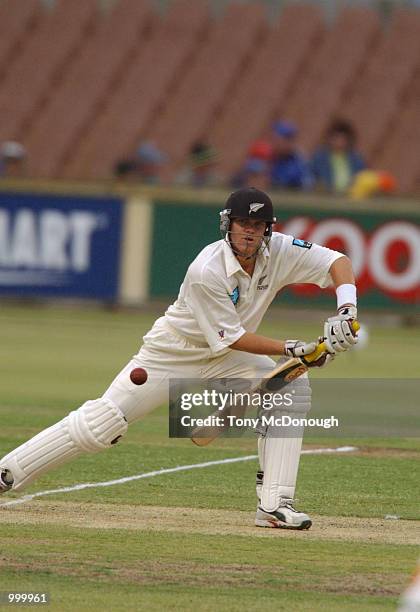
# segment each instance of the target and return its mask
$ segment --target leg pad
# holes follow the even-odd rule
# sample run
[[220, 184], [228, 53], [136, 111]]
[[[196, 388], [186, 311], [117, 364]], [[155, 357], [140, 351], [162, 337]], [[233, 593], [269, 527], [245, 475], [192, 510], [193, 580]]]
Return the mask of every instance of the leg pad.
[[22, 489], [32, 482], [42, 474], [86, 452], [96, 452], [110, 446], [127, 431], [127, 422], [124, 416], [117, 406], [109, 399], [100, 398], [96, 400], [88, 401], [59, 422], [44, 430], [0, 460], [0, 469], [10, 469], [14, 480], [13, 489], [18, 490]]

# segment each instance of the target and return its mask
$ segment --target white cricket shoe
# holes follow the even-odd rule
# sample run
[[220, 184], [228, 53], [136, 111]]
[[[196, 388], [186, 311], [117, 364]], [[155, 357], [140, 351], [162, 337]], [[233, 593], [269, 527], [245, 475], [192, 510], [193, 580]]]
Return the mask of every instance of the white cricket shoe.
[[11, 471], [6, 468], [0, 468], [0, 494], [5, 492], [11, 489], [14, 481]]
[[281, 505], [274, 512], [267, 512], [260, 506], [258, 506], [255, 520], [255, 525], [259, 527], [279, 528], [301, 530], [310, 529], [312, 522], [308, 515], [302, 512], [297, 511], [293, 506], [293, 499], [283, 498]]

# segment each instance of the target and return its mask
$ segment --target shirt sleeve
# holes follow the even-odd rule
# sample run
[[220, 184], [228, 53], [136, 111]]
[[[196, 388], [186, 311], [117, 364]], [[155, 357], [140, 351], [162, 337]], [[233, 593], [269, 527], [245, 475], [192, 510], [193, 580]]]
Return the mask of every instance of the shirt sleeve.
[[332, 282], [329, 270], [334, 261], [345, 255], [341, 253], [326, 247], [289, 237], [290, 242], [288, 246], [288, 255], [291, 259], [290, 279], [288, 284], [309, 283], [315, 284], [321, 288], [328, 287]]
[[241, 337], [246, 331], [242, 326], [234, 305], [227, 292], [221, 287], [210, 286], [200, 282], [196, 282], [191, 284], [185, 297], [185, 301], [207, 341], [213, 354], [219, 353], [227, 348]]

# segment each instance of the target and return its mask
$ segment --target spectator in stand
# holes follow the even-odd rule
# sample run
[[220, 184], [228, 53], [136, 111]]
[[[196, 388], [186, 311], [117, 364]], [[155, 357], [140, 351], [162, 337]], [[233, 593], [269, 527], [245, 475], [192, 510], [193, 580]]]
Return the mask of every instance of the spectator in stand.
[[237, 188], [244, 188], [253, 187], [262, 190], [267, 189], [270, 184], [270, 174], [269, 176], [270, 169], [269, 164], [264, 160], [256, 158], [248, 158], [240, 172], [233, 178], [232, 187]]
[[273, 155], [273, 148], [270, 142], [266, 140], [256, 140], [251, 146], [248, 153], [248, 158], [255, 158], [267, 162], [271, 162]]
[[193, 144], [190, 150], [187, 164], [181, 171], [176, 178], [176, 183], [182, 185], [189, 185], [197, 188], [214, 186], [221, 182], [216, 172], [216, 166], [218, 158], [217, 151], [210, 145], [204, 141], [198, 141]]
[[298, 150], [296, 142], [297, 132], [297, 128], [295, 124], [289, 121], [278, 121], [274, 123], [272, 131], [272, 147], [273, 151], [272, 155], [270, 176], [272, 188], [303, 190], [312, 187], [312, 181], [308, 162], [301, 152]]
[[0, 147], [0, 177], [5, 178], [21, 178], [26, 176], [27, 172], [26, 160], [27, 154], [25, 147], [20, 143], [13, 141], [5, 141]]
[[134, 158], [124, 158], [126, 159], [121, 159], [116, 162], [114, 168], [114, 175], [117, 180], [130, 181], [134, 181], [138, 179], [137, 174], [137, 164]]
[[346, 120], [336, 119], [330, 125], [327, 130], [325, 138], [325, 144], [316, 150], [311, 161], [311, 168], [316, 185], [334, 193], [343, 193], [347, 192], [352, 182], [355, 175], [366, 168], [366, 164], [362, 156], [356, 149], [356, 133], [352, 124]]
[[138, 178], [143, 182], [149, 184], [160, 184], [160, 171], [167, 158], [165, 154], [152, 142], [146, 141], [142, 141], [136, 152], [137, 170]]
[[237, 188], [254, 187], [264, 191], [268, 189], [270, 185], [270, 167], [273, 150], [269, 142], [262, 140], [258, 140], [251, 145], [246, 159], [240, 170], [232, 177], [231, 182], [232, 187]]
[[114, 175], [119, 179], [137, 181], [150, 185], [155, 185], [160, 183], [160, 174], [161, 168], [167, 159], [165, 154], [161, 152], [155, 144], [149, 141], [142, 141], [139, 146], [134, 157], [120, 160], [116, 163], [114, 170]]

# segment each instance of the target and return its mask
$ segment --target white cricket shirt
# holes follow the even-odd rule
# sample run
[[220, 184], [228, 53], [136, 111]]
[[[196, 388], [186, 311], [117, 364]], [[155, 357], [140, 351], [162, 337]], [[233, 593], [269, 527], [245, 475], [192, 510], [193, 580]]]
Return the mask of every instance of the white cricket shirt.
[[225, 240], [220, 240], [205, 247], [190, 265], [176, 301], [166, 311], [164, 319], [176, 332], [198, 346], [209, 347], [213, 355], [218, 355], [247, 332], [255, 332], [269, 306], [280, 289], [290, 284], [303, 283], [312, 283], [322, 287], [328, 286], [332, 281], [328, 271], [334, 261], [344, 254], [279, 233], [273, 233], [268, 249], [258, 254], [252, 278], [244, 271]]

